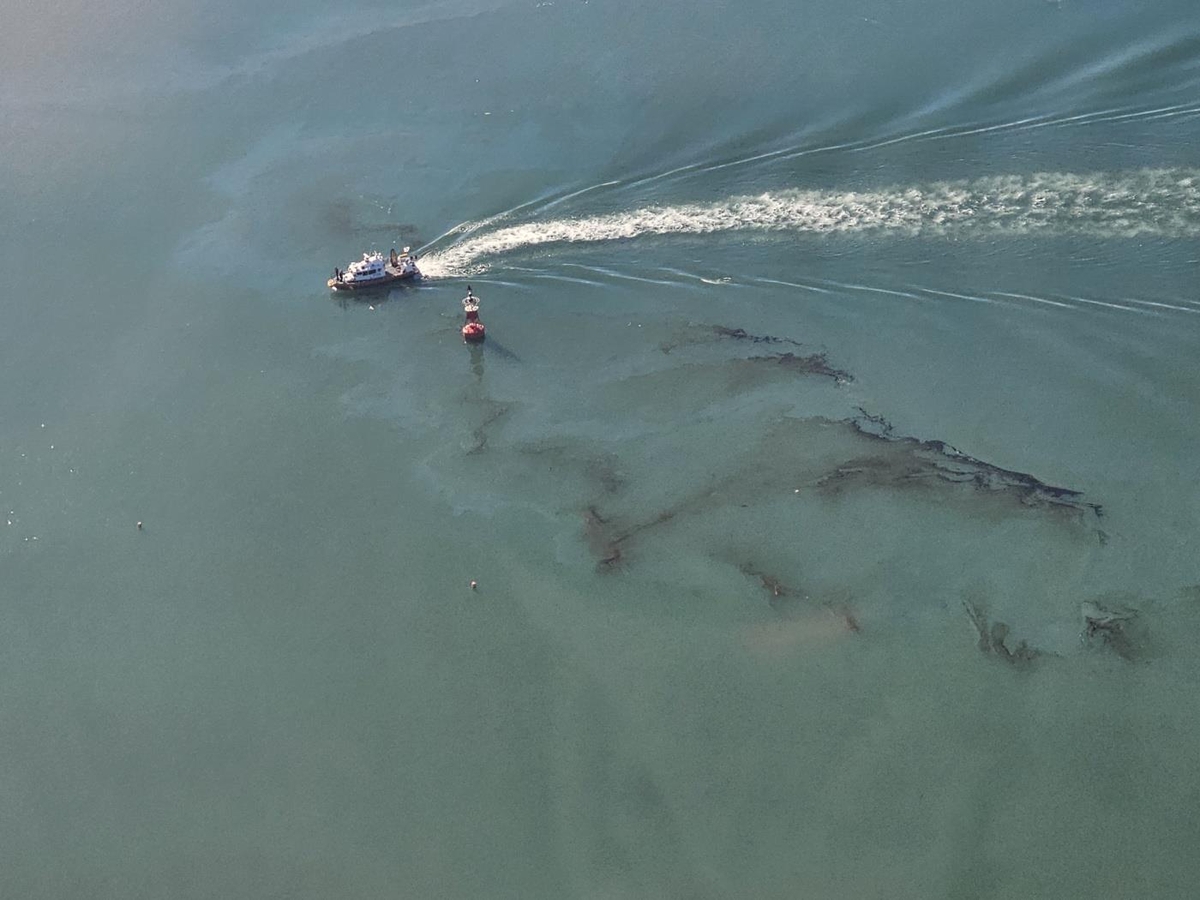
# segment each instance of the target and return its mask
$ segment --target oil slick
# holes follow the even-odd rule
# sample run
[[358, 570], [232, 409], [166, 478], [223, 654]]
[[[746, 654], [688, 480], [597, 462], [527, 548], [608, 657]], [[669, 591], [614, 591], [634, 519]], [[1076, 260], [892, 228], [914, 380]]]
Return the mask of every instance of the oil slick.
[[1082, 491], [1050, 485], [1032, 475], [1003, 468], [965, 453], [941, 440], [924, 440], [914, 437], [896, 435], [891, 424], [881, 416], [873, 415], [858, 407], [859, 414], [842, 422], [870, 442], [886, 445], [889, 451], [854, 458], [823, 475], [813, 486], [830, 495], [835, 495], [851, 486], [867, 484], [895, 488], [925, 484], [965, 485], [979, 492], [1011, 498], [1022, 506], [1066, 515], [1077, 522], [1092, 524], [1100, 543], [1107, 541], [1107, 534], [1095, 525], [1103, 516], [1102, 505], [1084, 500]]
[[826, 353], [822, 352], [806, 355], [798, 355], [792, 352], [748, 357], [748, 361], [754, 363], [772, 363], [787, 371], [798, 374], [822, 376], [832, 378], [838, 385], [852, 382], [854, 377], [844, 370], [838, 369], [829, 364]]
[[[683, 347], [729, 340], [755, 345], [782, 346], [802, 348], [804, 344], [791, 338], [766, 335], [753, 334], [740, 327], [736, 328], [722, 325], [692, 326], [680, 336], [659, 344], [659, 350], [666, 355]], [[777, 363], [783, 370], [800, 375], [813, 375], [831, 378], [838, 384], [848, 384], [854, 380], [853, 375], [847, 371], [831, 365], [825, 350], [803, 355], [792, 349], [779, 352], [762, 354], [748, 357], [743, 360], [752, 364]]]
[[[584, 521], [589, 544], [605, 568], [625, 560], [632, 540], [671, 522], [732, 507], [744, 508], [787, 492], [836, 500], [855, 490], [883, 489], [893, 491], [915, 489], [935, 495], [960, 495], [1000, 504], [995, 510], [1007, 514], [1044, 513], [1069, 525], [1085, 525], [1104, 538], [1095, 524], [1103, 514], [1101, 505], [1084, 500], [1081, 491], [1050, 485], [1029, 474], [1008, 470], [966, 454], [941, 441], [894, 435], [891, 425], [880, 417], [864, 414], [844, 420], [784, 418], [766, 433], [757, 452], [748, 452], [735, 470], [699, 481], [698, 487], [649, 513], [622, 518], [600, 511], [618, 497], [597, 498], [585, 504]], [[833, 439], [838, 456], [869, 443], [873, 452], [856, 454], [831, 465], [820, 457], [833, 455], [820, 443], [822, 438]]]
[[[559, 511], [575, 521], [575, 543], [592, 558], [595, 573], [621, 578], [653, 578], [672, 565], [676, 548], [698, 532], [706, 542], [697, 563], [735, 569], [745, 580], [745, 598], [766, 598], [768, 621], [754, 621], [752, 605], [736, 633], [743, 648], [756, 656], [785, 656], [806, 648], [830, 646], [864, 632], [858, 608], [865, 602], [879, 621], [871, 630], [887, 630], [886, 607], [878, 604], [878, 586], [819, 589], [796, 579], [795, 564], [810, 565], [798, 546], [766, 565], [749, 540], [736, 537], [745, 522], [777, 534], [829, 515], [828, 504], [845, 505], [848, 515], [877, 507], [880, 491], [893, 495], [904, 506], [914, 502], [931, 510], [1022, 520], [1064, 530], [1065, 548], [1105, 542], [1103, 506], [1081, 491], [981, 459], [941, 439], [901, 434], [888, 419], [857, 405], [845, 417], [777, 415], [764, 421], [756, 415], [747, 423], [755, 436], [727, 454], [681, 455], [673, 477], [648, 482], [636, 476], [642, 460], [689, 444], [673, 432], [691, 427], [686, 402], [675, 403], [676, 424], [649, 421], [617, 443], [605, 445], [580, 435], [507, 446], [521, 463], [506, 473], [542, 484], [548, 477], [566, 492], [557, 497]], [[980, 655], [1022, 672], [1071, 655], [1072, 635], [1078, 634], [1077, 650], [1127, 661], [1144, 660], [1147, 647], [1145, 621], [1134, 603], [1104, 597], [1076, 602], [1078, 631], [1072, 629], [1070, 611], [1056, 623], [1018, 613], [995, 617], [984, 599], [971, 596], [950, 602], [964, 611]], [[696, 325], [658, 348], [666, 355], [690, 346], [729, 344], [756, 348], [756, 354], [714, 359], [694, 358], [668, 370], [622, 377], [615, 398], [634, 410], [649, 394], [647, 379], [674, 377], [677, 402], [694, 396], [700, 410], [710, 410], [732, 373], [731, 396], [769, 384], [779, 376], [750, 373], [792, 372], [850, 384], [854, 376], [830, 363], [824, 352], [805, 353], [799, 340], [722, 325]], [[480, 388], [465, 396], [474, 414], [465, 456], [485, 454], [516, 407], [489, 398]], [[1200, 588], [1192, 587], [1180, 596], [1200, 598]]]

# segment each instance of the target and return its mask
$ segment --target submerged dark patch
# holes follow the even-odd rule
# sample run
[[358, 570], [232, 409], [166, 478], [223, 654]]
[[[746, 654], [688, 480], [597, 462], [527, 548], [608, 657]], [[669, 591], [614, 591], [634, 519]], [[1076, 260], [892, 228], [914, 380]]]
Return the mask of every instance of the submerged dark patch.
[[365, 221], [358, 215], [362, 204], [346, 199], [339, 199], [328, 202], [325, 207], [325, 223], [333, 234], [357, 236], [383, 233], [402, 240], [406, 244], [418, 245], [424, 242], [420, 240], [418, 227], [411, 223], [386, 222], [378, 221], [373, 222]]
[[1107, 648], [1126, 661], [1134, 661], [1142, 654], [1146, 636], [1137, 610], [1129, 606], [1117, 604], [1106, 598], [1103, 604], [1098, 600], [1085, 601], [1080, 607], [1083, 627], [1082, 640], [1090, 646]]
[[978, 648], [986, 655], [992, 656], [1010, 664], [1019, 665], [1030, 663], [1041, 654], [1023, 640], [1013, 643], [1010, 638], [1011, 630], [1007, 623], [989, 620], [985, 606], [980, 602], [963, 599], [963, 606], [977, 634], [978, 640]]
[[481, 421], [472, 431], [473, 445], [466, 451], [467, 455], [472, 455], [484, 452], [488, 447], [490, 426], [503, 419], [512, 410], [510, 405], [488, 400], [482, 400], [478, 403], [483, 407], [484, 415]]
[[748, 564], [744, 564], [738, 568], [750, 578], [757, 579], [765, 590], [771, 593], [773, 599], [772, 606], [775, 599], [792, 596], [796, 593], [775, 577], [762, 572]]
[[738, 569], [746, 576], [757, 581], [770, 595], [770, 605], [775, 611], [785, 615], [793, 615], [804, 610], [823, 610], [829, 613], [848, 631], [854, 633], [861, 633], [861, 627], [857, 617], [846, 600], [839, 597], [814, 596], [812, 593], [789, 586], [776, 577], [760, 570], [751, 564], [741, 564]]
[[618, 529], [610, 519], [602, 515], [594, 505], [590, 505], [583, 512], [585, 535], [592, 550], [598, 559], [597, 570], [602, 571], [610, 570], [623, 562], [624, 556], [623, 546], [631, 538], [640, 533], [675, 517], [675, 512], [671, 510], [666, 511], [648, 521], [623, 529]]
[[597, 571], [605, 571], [619, 564], [623, 555], [619, 543], [612, 535], [609, 520], [600, 514], [594, 506], [589, 506], [582, 513], [585, 537], [592, 551], [598, 559]]

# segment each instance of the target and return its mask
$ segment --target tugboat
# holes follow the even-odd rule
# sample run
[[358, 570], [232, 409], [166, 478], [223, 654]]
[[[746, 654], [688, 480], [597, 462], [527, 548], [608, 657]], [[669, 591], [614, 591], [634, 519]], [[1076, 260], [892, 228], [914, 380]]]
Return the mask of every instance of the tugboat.
[[361, 260], [351, 262], [344, 271], [335, 268], [333, 277], [327, 280], [327, 287], [336, 292], [361, 290], [391, 285], [400, 282], [414, 283], [420, 281], [423, 277], [416, 265], [416, 257], [410, 253], [410, 247], [405, 247], [399, 255], [394, 248], [386, 259], [381, 252], [376, 251], [363, 254]]
[[479, 312], [480, 301], [478, 297], [474, 295], [470, 286], [468, 284], [467, 296], [463, 298], [462, 303], [465, 315], [465, 322], [461, 330], [464, 343], [480, 343], [484, 341], [486, 334], [485, 326], [479, 319]]

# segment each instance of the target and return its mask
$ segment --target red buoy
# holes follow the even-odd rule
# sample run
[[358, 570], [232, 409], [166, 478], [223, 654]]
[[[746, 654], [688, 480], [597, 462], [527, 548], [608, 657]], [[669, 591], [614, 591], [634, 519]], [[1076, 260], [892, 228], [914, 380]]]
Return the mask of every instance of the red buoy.
[[462, 301], [465, 315], [465, 323], [461, 330], [464, 342], [477, 343], [484, 341], [486, 332], [485, 327], [479, 318], [479, 312], [480, 300], [473, 293], [469, 284], [467, 295]]

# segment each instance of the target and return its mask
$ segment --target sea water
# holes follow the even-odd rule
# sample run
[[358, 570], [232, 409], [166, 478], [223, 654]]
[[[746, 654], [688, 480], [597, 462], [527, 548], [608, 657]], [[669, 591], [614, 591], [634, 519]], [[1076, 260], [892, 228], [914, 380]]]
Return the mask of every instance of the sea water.
[[[1200, 19], [1192, 5], [1028, 0], [987, 10], [941, 0], [650, 5], [601, 0], [256, 5], [207, 2], [9, 9], [0, 38], [0, 597], [0, 895], [15, 897], [1193, 897], [1198, 875], [1200, 589], [1197, 403]], [[418, 250], [426, 284], [361, 298], [330, 298], [324, 279], [362, 251]], [[459, 301], [469, 283], [483, 299], [484, 346], [462, 345]], [[1128, 619], [1089, 628], [1089, 603]]]

